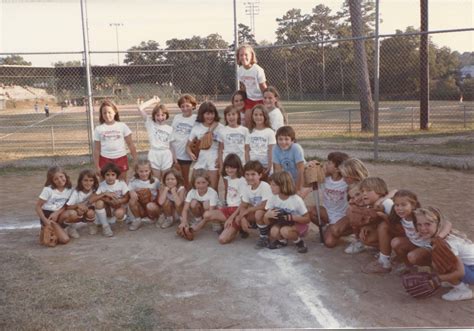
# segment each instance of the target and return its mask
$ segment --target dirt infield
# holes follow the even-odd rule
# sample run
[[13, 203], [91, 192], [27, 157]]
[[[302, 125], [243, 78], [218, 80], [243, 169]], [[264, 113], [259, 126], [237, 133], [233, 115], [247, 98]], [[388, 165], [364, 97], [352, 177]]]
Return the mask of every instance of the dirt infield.
[[[38, 246], [37, 229], [15, 230], [0, 230], [1, 265], [0, 282], [2, 289], [0, 312], [0, 329], [150, 329], [173, 328], [294, 328], [329, 327], [468, 327], [473, 325], [474, 301], [448, 303], [440, 298], [443, 289], [433, 297], [423, 300], [412, 300], [403, 290], [397, 274], [367, 275], [360, 272], [360, 266], [373, 259], [374, 251], [367, 251], [355, 256], [344, 254], [345, 241], [332, 250], [322, 247], [317, 238], [317, 230], [312, 228], [307, 239], [309, 250], [308, 254], [298, 254], [293, 246], [274, 251], [266, 249], [258, 251], [253, 248], [256, 238], [255, 232], [246, 240], [238, 239], [232, 244], [224, 246], [218, 244], [216, 235], [207, 228], [192, 242], [185, 242], [176, 236], [173, 228], [162, 230], [147, 224], [135, 233], [118, 227], [115, 237], [89, 236], [85, 228], [80, 230], [81, 238], [65, 246], [49, 249]], [[461, 230], [474, 240], [473, 213], [474, 174], [428, 167], [368, 164], [371, 174], [383, 177], [391, 188], [406, 188], [417, 192], [423, 205], [435, 205]], [[8, 173], [1, 176], [0, 201], [0, 225], [29, 224], [36, 219], [33, 206], [44, 182], [44, 171], [34, 171], [27, 173]], [[70, 172], [74, 181], [79, 170]]]

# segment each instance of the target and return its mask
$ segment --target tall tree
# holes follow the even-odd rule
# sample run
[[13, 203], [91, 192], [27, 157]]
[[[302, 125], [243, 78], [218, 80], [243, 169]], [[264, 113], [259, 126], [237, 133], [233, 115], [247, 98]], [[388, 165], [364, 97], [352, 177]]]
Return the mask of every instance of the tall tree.
[[16, 55], [9, 55], [9, 56], [2, 58], [0, 58], [0, 65], [17, 65], [30, 66], [32, 65], [31, 62], [26, 61], [22, 56]]
[[51, 64], [55, 67], [81, 67], [82, 65], [81, 61], [79, 60], [74, 60], [72, 61], [67, 61], [65, 62], [59, 61]]
[[[361, 117], [361, 131], [366, 132], [373, 131], [373, 122], [374, 106], [370, 84], [366, 50], [364, 40], [357, 39], [353, 41], [354, 45], [354, 56], [358, 86]], [[349, 1], [349, 5], [351, 22], [352, 34], [353, 37], [362, 37], [364, 34], [364, 27], [361, 4], [361, 0]]]
[[[129, 49], [125, 56], [124, 63], [130, 65], [145, 65], [158, 64], [162, 63], [164, 58], [162, 52], [157, 52], [159, 49], [159, 43], [153, 40], [148, 40], [147, 42], [143, 41], [137, 46], [134, 46]], [[136, 52], [138, 51], [156, 51], [154, 52]]]
[[244, 44], [242, 43], [253, 45], [251, 46], [256, 46], [257, 44], [257, 40], [256, 42], [255, 37], [251, 30], [247, 25], [240, 23], [238, 25], [238, 37], [239, 45]]

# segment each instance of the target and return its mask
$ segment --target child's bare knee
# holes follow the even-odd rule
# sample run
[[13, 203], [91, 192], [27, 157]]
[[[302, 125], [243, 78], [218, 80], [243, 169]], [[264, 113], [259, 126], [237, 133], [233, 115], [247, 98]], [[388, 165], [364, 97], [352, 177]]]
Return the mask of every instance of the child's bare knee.
[[103, 209], [105, 206], [104, 202], [102, 200], [98, 200], [97, 202], [96, 200], [95, 207], [98, 209]]
[[394, 250], [395, 249], [399, 248], [402, 243], [401, 239], [397, 237], [391, 240], [391, 246]]

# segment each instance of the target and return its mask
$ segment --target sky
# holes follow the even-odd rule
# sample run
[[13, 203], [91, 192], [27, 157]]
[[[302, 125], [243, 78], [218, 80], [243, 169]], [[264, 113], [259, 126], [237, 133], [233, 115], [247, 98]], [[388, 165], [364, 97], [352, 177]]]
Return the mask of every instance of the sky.
[[[123, 51], [144, 41], [155, 40], [164, 48], [166, 40], [174, 38], [189, 38], [195, 35], [204, 37], [213, 33], [218, 33], [230, 44], [233, 40], [233, 0], [87, 0], [87, 7], [90, 47], [90, 51], [107, 51], [112, 53], [91, 55], [92, 65], [117, 63], [117, 51], [116, 28], [109, 24], [116, 23], [123, 24], [117, 27], [119, 49]], [[53, 52], [79, 52], [83, 50], [83, 41], [80, 0], [0, 0], [0, 53]], [[311, 9], [321, 3], [331, 8], [334, 13], [342, 7], [343, 0], [237, 0], [237, 22], [250, 26], [250, 17], [245, 12], [245, 2], [258, 2], [259, 11], [255, 18], [255, 34], [258, 41], [266, 40], [271, 42], [275, 41], [276, 18], [281, 17], [291, 8], [300, 8], [304, 14], [311, 13]], [[469, 28], [473, 28], [474, 0], [430, 0], [429, 5], [429, 30]], [[397, 29], [404, 30], [408, 26], [419, 27], [419, 0], [380, 0], [381, 21], [380, 33], [394, 33]], [[474, 32], [463, 32], [433, 35], [432, 40], [439, 46], [447, 46], [462, 53], [474, 50]], [[49, 54], [45, 55], [21, 55], [36, 66], [48, 66], [57, 61], [80, 60], [82, 55], [60, 54]], [[123, 61], [124, 54], [120, 54], [120, 60]]]

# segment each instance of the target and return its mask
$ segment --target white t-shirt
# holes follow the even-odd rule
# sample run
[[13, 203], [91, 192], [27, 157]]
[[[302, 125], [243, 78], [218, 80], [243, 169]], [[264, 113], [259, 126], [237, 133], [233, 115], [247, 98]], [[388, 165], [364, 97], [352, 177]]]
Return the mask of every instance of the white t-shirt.
[[129, 136], [132, 132], [126, 124], [122, 122], [116, 121], [113, 125], [102, 124], [96, 127], [94, 131], [94, 141], [99, 141], [101, 146], [100, 155], [107, 158], [114, 159], [127, 155], [125, 137]]
[[401, 220], [401, 225], [403, 226], [405, 233], [407, 237], [410, 241], [413, 244], [418, 247], [423, 247], [427, 248], [431, 246], [431, 244], [430, 240], [426, 240], [420, 237], [419, 233], [417, 232], [414, 224], [413, 221], [411, 221], [407, 220], [403, 218]]
[[385, 214], [388, 215], [389, 215], [391, 211], [394, 204], [393, 200], [388, 198], [382, 202], [382, 206]]
[[272, 129], [276, 132], [280, 127], [284, 126], [284, 118], [282, 113], [280, 109], [278, 108], [276, 108], [271, 111], [268, 112], [270, 124]]
[[118, 180], [116, 180], [114, 184], [110, 185], [108, 185], [106, 181], [102, 181], [99, 185], [98, 189], [97, 189], [96, 193], [99, 194], [107, 192], [114, 192], [117, 198], [121, 198], [126, 195], [129, 191], [129, 189], [127, 185], [124, 181]]
[[68, 201], [67, 200], [67, 205], [70, 206], [76, 205], [78, 204], [87, 203], [88, 198], [92, 195], [93, 191], [91, 190], [92, 191], [86, 193], [82, 191], [77, 191], [79, 190], [74, 189]]
[[326, 210], [328, 214], [330, 224], [334, 224], [345, 216], [348, 207], [347, 192], [348, 186], [346, 182], [342, 179], [335, 181], [329, 176], [325, 178], [323, 186], [323, 205]]
[[157, 195], [157, 190], [159, 189], [160, 185], [160, 181], [156, 178], [154, 178], [154, 182], [150, 184], [150, 180], [143, 181], [143, 180], [133, 177], [130, 181], [128, 185], [129, 190], [132, 191], [145, 188], [150, 189], [153, 199], [156, 199]]
[[42, 207], [43, 210], [53, 211], [53, 212], [58, 210], [62, 208], [66, 203], [69, 199], [73, 191], [73, 189], [64, 188], [62, 192], [56, 189], [54, 189], [50, 186], [45, 186], [39, 196], [39, 199], [44, 200], [45, 202]]
[[223, 155], [223, 161], [228, 154], [233, 153], [237, 154], [240, 158], [243, 164], [245, 164], [245, 145], [249, 145], [249, 131], [247, 127], [241, 126], [234, 128], [228, 126], [224, 126], [219, 130], [220, 138], [219, 136], [220, 141], [224, 144]]
[[308, 211], [306, 206], [302, 198], [295, 194], [296, 195], [289, 196], [286, 200], [282, 200], [278, 195], [274, 195], [268, 200], [264, 209], [269, 210], [275, 208], [280, 208], [293, 215], [300, 216], [305, 215]]
[[270, 185], [267, 182], [261, 181], [258, 187], [254, 190], [252, 190], [251, 186], [247, 185], [242, 192], [241, 198], [243, 202], [247, 203], [255, 207], [255, 206], [259, 205], [262, 201], [267, 201], [273, 196]]
[[228, 176], [225, 176], [224, 179], [227, 180], [227, 196], [226, 198], [227, 206], [232, 207], [236, 207], [240, 205], [241, 201], [241, 196], [243, 191], [247, 185], [247, 183], [244, 177], [236, 178], [232, 179]]
[[177, 159], [182, 160], [192, 160], [186, 151], [186, 145], [188, 141], [189, 136], [194, 125], [195, 124], [197, 115], [193, 113], [190, 117], [185, 117], [181, 114], [177, 114], [173, 119], [172, 123], [173, 133], [172, 140], [172, 144], [176, 153]]
[[[200, 150], [199, 158], [207, 156], [209, 154], [213, 154], [217, 153], [219, 145], [220, 139], [220, 132], [224, 126], [219, 123], [213, 131], [213, 142], [210, 148], [206, 150]], [[196, 122], [195, 126], [193, 127], [189, 136], [189, 141], [192, 141], [196, 137], [200, 139], [209, 131], [209, 127], [204, 126], [202, 123]]]
[[147, 131], [149, 139], [150, 145], [150, 149], [159, 150], [170, 150], [170, 143], [173, 138], [173, 129], [170, 125], [164, 124], [160, 125], [152, 120], [151, 117], [147, 117], [145, 123], [145, 127]]
[[246, 70], [243, 66], [239, 66], [237, 74], [238, 76], [238, 80], [244, 84], [247, 97], [251, 100], [255, 101], [259, 100], [263, 100], [263, 94], [260, 89], [259, 84], [266, 82], [266, 79], [264, 71], [258, 64], [253, 64], [251, 68], [247, 69]]
[[250, 134], [249, 144], [250, 150], [250, 160], [258, 160], [264, 167], [268, 168], [268, 149], [269, 145], [276, 145], [275, 131], [270, 128], [265, 128], [262, 130], [254, 129]]
[[212, 188], [208, 186], [207, 192], [202, 196], [201, 197], [196, 189], [191, 189], [186, 196], [185, 201], [189, 203], [193, 200], [198, 200], [196, 201], [202, 202], [209, 201], [210, 206], [217, 206], [218, 200], [218, 195], [216, 191]]
[[467, 240], [451, 234], [446, 237], [446, 240], [450, 246], [453, 253], [460, 258], [463, 264], [470, 266], [474, 265], [474, 243]]

